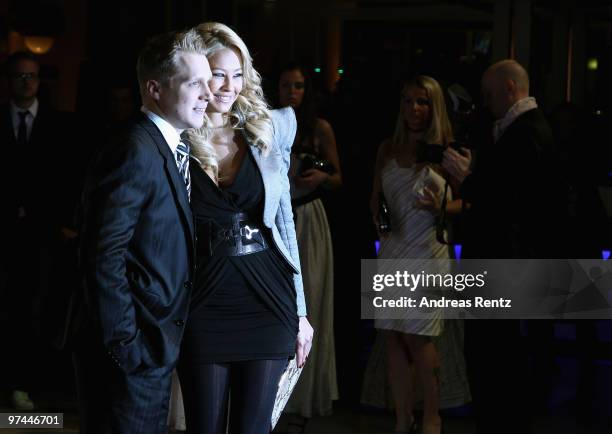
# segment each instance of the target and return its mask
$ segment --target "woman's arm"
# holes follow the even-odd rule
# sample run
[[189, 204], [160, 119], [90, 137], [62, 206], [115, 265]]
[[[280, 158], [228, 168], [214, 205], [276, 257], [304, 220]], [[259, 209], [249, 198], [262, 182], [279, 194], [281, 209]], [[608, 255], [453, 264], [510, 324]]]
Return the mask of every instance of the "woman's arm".
[[385, 140], [380, 144], [378, 148], [374, 171], [374, 176], [370, 201], [370, 211], [375, 221], [378, 212], [379, 202], [379, 194], [382, 190], [381, 172], [387, 158], [388, 150], [390, 145], [389, 140]]
[[296, 361], [298, 368], [303, 366], [310, 351], [314, 332], [306, 316], [306, 308], [297, 241], [291, 205], [288, 174], [290, 162], [290, 154], [297, 127], [294, 111], [290, 108], [279, 111], [280, 122], [287, 122], [286, 128], [278, 128], [286, 133], [277, 139], [279, 148], [283, 163], [281, 178], [282, 183], [279, 210], [281, 216], [277, 215], [276, 223], [280, 231], [285, 234], [287, 240], [289, 253], [300, 273], [294, 275], [294, 283], [296, 294], [297, 314], [299, 318], [299, 328], [296, 340]]
[[[446, 204], [446, 215], [457, 215], [461, 213], [463, 209], [463, 200], [459, 197], [458, 186], [455, 179], [447, 172], [445, 168], [440, 165], [432, 165], [431, 167], [434, 171], [436, 173], [449, 182], [449, 189], [455, 199], [448, 200]], [[444, 192], [444, 187], [441, 187], [441, 191], [435, 192], [431, 189], [425, 186], [423, 193], [423, 196], [415, 202], [415, 208], [424, 209], [429, 211], [435, 215], [439, 215], [441, 211], [442, 201], [442, 195]], [[466, 204], [466, 209], [469, 209], [469, 204]]]
[[331, 126], [325, 119], [317, 119], [317, 122], [315, 132], [319, 140], [321, 155], [332, 164], [336, 171], [333, 175], [328, 175], [322, 184], [323, 187], [330, 190], [338, 188], [342, 185], [342, 178], [335, 136]]
[[312, 168], [305, 171], [294, 177], [294, 181], [296, 186], [310, 190], [315, 190], [319, 185], [327, 189], [335, 189], [341, 186], [342, 182], [341, 172], [334, 133], [328, 122], [322, 119], [317, 119], [314, 135], [319, 145], [319, 149], [322, 157], [331, 163], [336, 172], [332, 175], [322, 170]]
[[[434, 215], [440, 215], [442, 204], [440, 194], [433, 191], [429, 188], [425, 186], [423, 193], [423, 197], [419, 199], [415, 202], [415, 207], [421, 209], [428, 210]], [[462, 212], [463, 204], [463, 200], [459, 198], [457, 199], [451, 200], [446, 203], [446, 215], [457, 215]], [[469, 204], [466, 204], [466, 209], [469, 209]]]

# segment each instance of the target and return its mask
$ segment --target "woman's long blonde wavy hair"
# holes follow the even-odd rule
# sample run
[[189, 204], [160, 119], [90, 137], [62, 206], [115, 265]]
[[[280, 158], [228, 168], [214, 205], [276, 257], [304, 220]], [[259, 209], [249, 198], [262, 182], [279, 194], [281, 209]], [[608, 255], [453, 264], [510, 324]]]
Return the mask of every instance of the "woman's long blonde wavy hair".
[[[235, 50], [241, 59], [243, 78], [243, 87], [241, 91], [228, 114], [229, 121], [233, 129], [242, 129], [251, 143], [261, 149], [266, 156], [272, 144], [273, 130], [270, 112], [261, 87], [261, 76], [253, 67], [251, 57], [247, 47], [239, 36], [230, 28], [224, 24], [213, 22], [207, 22], [194, 27], [203, 39], [205, 46], [206, 54], [208, 58], [222, 49], [227, 48]], [[203, 128], [184, 131], [184, 137], [190, 144], [192, 148], [192, 153], [198, 160], [203, 170], [213, 173], [218, 181], [218, 163], [217, 156], [211, 143], [212, 131], [209, 120], [205, 119]]]

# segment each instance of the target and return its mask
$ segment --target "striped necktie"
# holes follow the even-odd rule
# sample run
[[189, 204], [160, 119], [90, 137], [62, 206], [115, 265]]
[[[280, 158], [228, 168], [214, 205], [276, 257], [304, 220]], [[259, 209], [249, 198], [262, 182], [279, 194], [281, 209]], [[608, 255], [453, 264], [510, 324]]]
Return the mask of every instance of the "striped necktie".
[[175, 155], [177, 167], [180, 173], [184, 180], [186, 186], [188, 197], [190, 198], [191, 185], [190, 184], [189, 159], [190, 148], [188, 144], [181, 142], [179, 142], [176, 149]]

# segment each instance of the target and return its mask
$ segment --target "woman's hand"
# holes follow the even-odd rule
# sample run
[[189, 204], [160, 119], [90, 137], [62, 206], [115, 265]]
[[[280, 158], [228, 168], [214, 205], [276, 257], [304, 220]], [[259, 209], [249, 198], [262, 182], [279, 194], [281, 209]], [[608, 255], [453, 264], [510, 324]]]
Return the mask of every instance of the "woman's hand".
[[306, 317], [299, 317], [299, 329], [296, 342], [296, 363], [299, 368], [303, 367], [306, 361], [308, 356], [311, 349], [313, 336], [314, 331]]
[[329, 179], [330, 175], [327, 173], [317, 169], [309, 169], [294, 178], [294, 182], [298, 187], [313, 190], [321, 184]]
[[370, 210], [372, 217], [372, 221], [377, 233], [378, 239], [382, 241], [384, 239], [389, 236], [390, 232], [386, 232], [384, 233], [380, 232], [380, 226], [378, 218], [378, 200], [374, 198], [377, 196], [373, 195], [370, 201]]
[[415, 208], [426, 210], [430, 212], [435, 216], [440, 214], [441, 210], [441, 202], [438, 194], [434, 193], [429, 187], [423, 187], [423, 195], [418, 198], [415, 202]]
[[380, 229], [380, 225], [377, 217], [375, 216], [374, 215], [372, 220], [375, 227], [378, 238], [381, 242], [384, 238], [385, 240], [390, 234], [390, 232], [381, 232]]

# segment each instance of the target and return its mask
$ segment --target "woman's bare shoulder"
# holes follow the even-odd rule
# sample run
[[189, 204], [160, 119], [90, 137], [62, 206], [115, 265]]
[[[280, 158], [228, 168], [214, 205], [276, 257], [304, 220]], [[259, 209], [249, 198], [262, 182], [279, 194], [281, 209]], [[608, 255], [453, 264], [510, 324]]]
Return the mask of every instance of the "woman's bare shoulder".
[[317, 118], [314, 127], [314, 133], [317, 137], [322, 138], [330, 137], [330, 136], [334, 137], [334, 131], [330, 123], [326, 120], [322, 118]]

